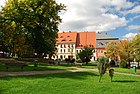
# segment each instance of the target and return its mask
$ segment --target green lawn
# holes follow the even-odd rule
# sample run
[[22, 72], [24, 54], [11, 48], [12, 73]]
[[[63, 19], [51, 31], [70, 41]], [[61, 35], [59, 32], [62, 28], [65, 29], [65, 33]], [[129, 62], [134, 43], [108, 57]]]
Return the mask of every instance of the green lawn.
[[[129, 69], [125, 68], [115, 68], [115, 70], [114, 68], [115, 72], [119, 72], [124, 73], [134, 74], [133, 68]], [[140, 74], [140, 71], [136, 71], [136, 74]]]
[[112, 84], [108, 75], [109, 74], [106, 74], [104, 75], [101, 83], [98, 82], [99, 77], [97, 72], [77, 72], [75, 73], [68, 73], [56, 74], [40, 75], [28, 76], [12, 77], [8, 77], [0, 78], [0, 94], [139, 94], [140, 92], [139, 85], [140, 87], [140, 77], [129, 76], [119, 75], [115, 74], [113, 80]]
[[[23, 69], [24, 70], [21, 70], [21, 67], [9, 67], [8, 71], [28, 71], [33, 71], [34, 69], [42, 71], [45, 70], [73, 70], [74, 68], [67, 66], [59, 66], [45, 65], [38, 65], [37, 69], [36, 67], [35, 69], [34, 65], [30, 64], [29, 63], [27, 67], [26, 65]], [[0, 64], [0, 71], [7, 71], [7, 70], [5, 66], [6, 65]]]
[[88, 66], [85, 65], [81, 66], [76, 66], [79, 68], [83, 68], [90, 69], [97, 68], [97, 66]]

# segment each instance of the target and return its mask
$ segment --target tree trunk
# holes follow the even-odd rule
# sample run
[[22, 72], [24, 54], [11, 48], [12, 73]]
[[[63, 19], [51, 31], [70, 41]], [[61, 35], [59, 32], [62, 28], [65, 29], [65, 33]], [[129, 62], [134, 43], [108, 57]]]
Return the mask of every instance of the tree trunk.
[[101, 82], [102, 75], [100, 75], [99, 82]]

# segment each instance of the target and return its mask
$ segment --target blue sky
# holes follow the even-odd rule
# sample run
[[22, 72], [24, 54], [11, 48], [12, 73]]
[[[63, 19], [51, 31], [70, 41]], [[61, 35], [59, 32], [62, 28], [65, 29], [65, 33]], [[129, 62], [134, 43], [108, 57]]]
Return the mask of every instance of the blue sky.
[[60, 31], [94, 31], [98, 32], [107, 33], [112, 36], [117, 37], [121, 39], [132, 39], [137, 33], [138, 35], [138, 31], [140, 28], [140, 0], [68, 0], [57, 0], [57, 2], [62, 3], [64, 3], [67, 7], [67, 11], [59, 15], [62, 17], [63, 21], [61, 25], [59, 27]]
[[[62, 3], [66, 5], [67, 7], [67, 11], [63, 11], [63, 12], [58, 15], [60, 15], [62, 19], [62, 23], [59, 26], [59, 30], [62, 31], [89, 31], [87, 32], [93, 31], [98, 32], [107, 33], [112, 36], [117, 37], [121, 39], [130, 39], [134, 37], [138, 32], [138, 31], [140, 28], [140, 0], [55, 0], [59, 3]], [[3, 5], [5, 0], [0, 0], [0, 4]]]

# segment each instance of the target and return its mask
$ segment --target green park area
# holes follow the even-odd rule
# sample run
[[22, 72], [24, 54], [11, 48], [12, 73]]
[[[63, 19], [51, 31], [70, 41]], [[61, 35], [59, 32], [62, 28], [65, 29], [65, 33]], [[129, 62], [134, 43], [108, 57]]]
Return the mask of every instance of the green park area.
[[98, 83], [99, 75], [97, 72], [87, 71], [89, 72], [82, 72], [66, 73], [56, 74], [52, 74], [44, 75], [46, 74], [40, 75], [27, 76], [9, 77], [4, 77], [0, 78], [0, 94], [139, 94], [140, 91], [139, 87], [140, 81], [139, 77], [122, 75], [116, 74], [115, 75], [112, 82], [110, 82], [110, 78], [109, 78], [108, 74], [105, 74], [102, 80], [102, 82]]
[[[66, 72], [63, 73], [62, 73], [41, 74], [16, 76], [10, 76], [0, 77], [0, 94], [137, 94], [140, 92], [139, 88], [140, 80], [138, 75], [134, 74], [133, 69], [133, 68], [127, 69], [129, 68], [115, 68], [113, 67], [115, 73], [114, 74], [112, 82], [110, 80], [108, 69], [102, 78], [101, 82], [99, 82], [100, 74], [98, 71], [94, 70], [94, 71], [89, 69], [97, 69], [98, 66], [95, 64], [98, 62], [94, 62], [87, 64], [89, 65], [83, 64], [82, 66], [80, 65], [72, 64], [74, 65], [68, 64], [56, 65], [45, 64], [39, 63], [35, 71], [34, 68], [35, 68], [33, 62], [28, 62], [28, 66], [24, 67], [22, 71], [20, 67], [11, 67], [7, 70], [5, 66], [1, 61], [0, 66], [0, 73], [3, 72], [8, 72], [6, 73], [13, 72], [22, 72], [41, 71], [39, 72], [48, 71], [58, 71], [62, 70]], [[67, 72], [68, 71], [73, 70], [77, 70], [77, 68], [84, 69], [86, 70], [75, 72]], [[135, 73], [140, 74], [139, 70]], [[124, 74], [118, 74], [120, 73], [126, 73]], [[124, 75], [126, 74], [132, 74], [130, 75]], [[7, 62], [9, 61], [4, 61]]]
[[[69, 42], [65, 42], [67, 39], [63, 38], [63, 36], [58, 36], [60, 23], [63, 22], [60, 15], [65, 13], [68, 10], [66, 5], [56, 2], [60, 0], [5, 0], [6, 4], [2, 7], [0, 7], [0, 94], [140, 94], [140, 70], [137, 68], [140, 68], [140, 34], [137, 34], [134, 39], [130, 41], [126, 40], [114, 40], [114, 37], [112, 40], [106, 41], [108, 39], [101, 41], [95, 37], [95, 41], [99, 41], [99, 45], [94, 41], [95, 45], [87, 44], [88, 42], [87, 37], [88, 33], [84, 32], [86, 35], [84, 41], [85, 46], [80, 43], [82, 41], [76, 39], [80, 39], [80, 34], [75, 35], [75, 41], [68, 38], [72, 37], [69, 35], [67, 36]], [[102, 14], [101, 20], [95, 18], [93, 21], [99, 20], [100, 23], [95, 25], [94, 27], [105, 27], [110, 28], [110, 24], [105, 25], [101, 23], [103, 21], [102, 17], [106, 17], [105, 21], [114, 23], [119, 16], [112, 14]], [[83, 15], [80, 15], [77, 20], [71, 25], [75, 26], [74, 23], [78, 26], [77, 22], [80, 22], [79, 18]], [[111, 17], [112, 21], [107, 21], [108, 17]], [[125, 21], [124, 16], [119, 20]], [[87, 23], [91, 26], [92, 21], [88, 19], [91, 22]], [[57, 39], [62, 38], [61, 42]], [[123, 25], [117, 22], [117, 25]], [[99, 49], [95, 47], [100, 45]], [[135, 15], [135, 19], [139, 17]], [[130, 0], [122, 0], [125, 1], [132, 1]], [[118, 26], [112, 28], [113, 30]], [[114, 5], [109, 8], [115, 7]], [[71, 31], [68, 33], [73, 34]], [[99, 8], [105, 8], [105, 6]], [[95, 15], [90, 17], [96, 17]], [[99, 9], [100, 10], [104, 11], [103, 9]], [[86, 23], [84, 20], [82, 22]], [[104, 47], [102, 50], [102, 45]], [[105, 29], [100, 31], [107, 30]], [[79, 30], [83, 30], [82, 28]], [[95, 1], [97, 0], [90, 0]], [[113, 1], [115, 0], [108, 0]], [[74, 5], [77, 6], [77, 4]]]

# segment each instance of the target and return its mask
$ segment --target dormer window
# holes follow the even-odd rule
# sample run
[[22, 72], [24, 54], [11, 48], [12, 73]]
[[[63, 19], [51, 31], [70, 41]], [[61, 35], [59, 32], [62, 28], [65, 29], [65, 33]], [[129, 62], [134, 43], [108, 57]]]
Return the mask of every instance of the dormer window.
[[100, 46], [105, 45], [101, 42], [99, 42], [98, 45], [102, 45]]
[[64, 38], [62, 41], [66, 41]]
[[71, 36], [66, 36], [69, 37]]
[[60, 38], [63, 38], [63, 36], [60, 36]]

